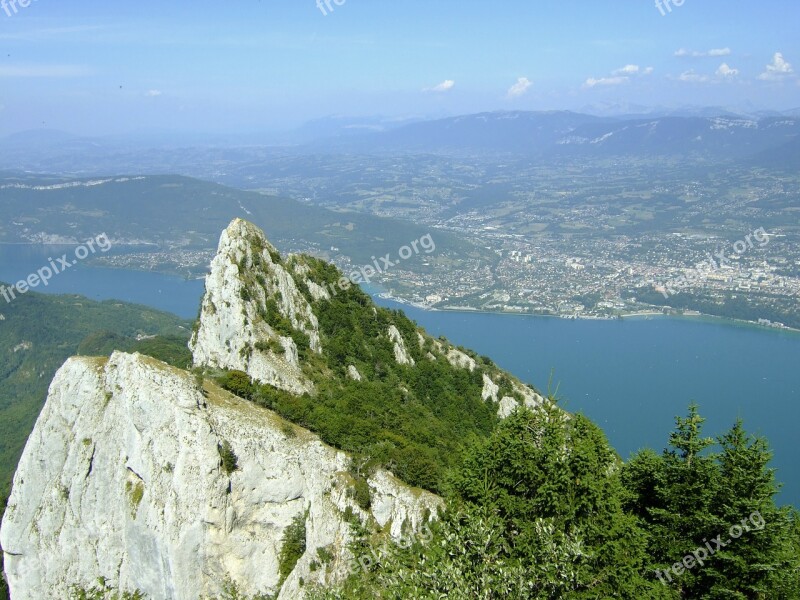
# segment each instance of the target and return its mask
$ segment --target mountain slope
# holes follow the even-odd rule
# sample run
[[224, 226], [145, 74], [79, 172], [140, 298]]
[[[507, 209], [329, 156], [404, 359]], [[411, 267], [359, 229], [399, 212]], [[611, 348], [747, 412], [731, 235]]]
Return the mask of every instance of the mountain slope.
[[491, 153], [518, 154], [547, 158], [552, 155], [567, 157], [596, 156], [632, 156], [640, 158], [658, 156], [698, 156], [718, 162], [751, 156], [767, 150], [779, 148], [800, 133], [800, 119], [788, 116], [772, 116], [759, 119], [729, 115], [705, 116], [666, 116], [647, 118], [598, 117], [563, 111], [549, 112], [493, 112], [415, 123], [386, 132], [368, 135], [332, 143], [335, 148], [348, 151], [389, 153], [393, 152], [462, 154]]
[[[447, 468], [455, 464], [469, 440], [485, 437], [516, 405], [539, 406], [544, 398], [484, 360], [428, 336], [400, 313], [376, 307], [359, 288], [346, 286], [337, 268], [305, 255], [282, 258], [257, 227], [237, 218], [222, 235], [191, 344], [196, 370], [192, 373], [137, 354], [114, 353], [110, 359], [72, 358], [60, 369], [21, 460], [0, 534], [13, 598], [63, 597], [73, 584], [88, 589], [100, 577], [121, 590], [139, 590], [151, 598], [193, 599], [222, 593], [225, 581], [232, 580], [243, 594], [271, 594], [281, 598], [302, 598], [305, 581], [326, 585], [340, 580], [353, 569], [352, 540], [366, 527], [376, 535], [394, 538], [420, 530], [442, 503], [434, 494], [413, 488], [393, 476], [434, 490]], [[295, 531], [301, 531], [296, 551], [287, 551]], [[200, 369], [238, 396], [230, 394], [202, 375]], [[115, 341], [98, 339], [93, 346], [106, 348]], [[295, 425], [310, 427], [318, 436]]]
[[[378, 308], [331, 265], [305, 255], [282, 257], [255, 225], [236, 219], [223, 233], [191, 344], [195, 369], [183, 371], [142, 355], [116, 352], [109, 358], [72, 357], [55, 375], [46, 404], [27, 443], [0, 533], [13, 599], [107, 597], [116, 591], [150, 599], [271, 598], [483, 597], [672, 598], [684, 582], [698, 598], [752, 587], [771, 597], [797, 596], [798, 517], [788, 509], [777, 509], [772, 499], [777, 490], [766, 441], [748, 437], [740, 422], [719, 441], [720, 453], [698, 453], [713, 442], [701, 436], [703, 419], [692, 405], [688, 419], [678, 418], [667, 453], [642, 452], [624, 466], [598, 427], [581, 415], [571, 415], [481, 357], [431, 338], [399, 312]], [[756, 531], [712, 560], [703, 572], [711, 578], [685, 578], [670, 589], [656, 579], [684, 551], [747, 514]], [[447, 472], [448, 502], [407, 482], [434, 489]], [[106, 349], [116, 338], [99, 336], [86, 345]]]
[[[0, 181], [0, 242], [27, 242], [40, 243], [55, 236], [78, 243], [104, 232], [116, 246], [149, 244], [163, 251], [182, 249], [214, 249], [220, 233], [235, 217], [245, 217], [263, 227], [275, 242], [321, 253], [330, 252], [333, 246], [357, 264], [371, 264], [374, 256], [381, 256], [429, 233], [429, 229], [412, 223], [355, 213], [334, 212], [288, 199], [248, 192], [181, 176], [140, 176], [82, 179], [25, 177]], [[438, 254], [451, 255], [460, 260], [470, 256], [487, 256], [488, 252], [449, 232], [441, 231], [436, 236]]]
[[331, 265], [305, 255], [292, 255], [283, 260], [258, 227], [237, 219], [224, 232], [206, 284], [199, 322], [191, 342], [196, 367], [240, 371], [240, 377], [229, 377], [222, 382], [241, 395], [255, 399], [293, 421], [318, 432], [326, 442], [363, 456], [372, 464], [388, 465], [398, 476], [415, 485], [438, 490], [444, 470], [455, 463], [465, 439], [489, 434], [499, 417], [509, 414], [518, 403], [536, 407], [543, 399], [537, 392], [496, 368], [489, 360], [462, 352], [445, 341], [433, 339], [401, 313], [377, 307], [369, 297]]
[[[244, 594], [280, 592], [279, 598], [299, 598], [305, 581], [323, 583], [348, 571], [349, 514], [374, 521], [390, 535], [400, 537], [404, 527], [418, 529], [440, 504], [435, 496], [403, 485], [386, 472], [378, 471], [369, 479], [373, 507], [365, 512], [348, 492], [352, 488], [347, 456], [263, 409], [236, 398], [208, 382], [202, 390], [191, 375], [142, 356], [116, 353], [109, 359], [71, 358], [56, 375], [45, 407], [22, 457], [1, 532], [13, 600], [66, 597], [73, 583], [89, 589], [100, 576], [122, 589], [142, 591], [147, 597], [189, 600], [220, 594], [225, 579], [235, 580]], [[305, 552], [284, 568], [280, 550], [284, 535], [295, 520], [303, 525]], [[330, 559], [326, 567], [311, 567], [320, 548]], [[223, 447], [235, 457], [233, 467], [224, 461]]]

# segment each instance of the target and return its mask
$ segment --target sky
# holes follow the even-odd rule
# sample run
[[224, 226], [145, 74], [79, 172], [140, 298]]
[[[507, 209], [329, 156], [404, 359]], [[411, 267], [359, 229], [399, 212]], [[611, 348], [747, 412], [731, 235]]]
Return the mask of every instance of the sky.
[[790, 0], [660, 0], [660, 7], [652, 0], [505, 0], [498, 2], [467, 0], [327, 0], [245, 0], [225, 1], [14, 0], [0, 2], [0, 136], [28, 129], [51, 129], [86, 135], [156, 132], [242, 133], [290, 129], [308, 120], [334, 115], [427, 118], [496, 110], [580, 110], [611, 105], [659, 107], [702, 106], [784, 110], [800, 107], [800, 3]]

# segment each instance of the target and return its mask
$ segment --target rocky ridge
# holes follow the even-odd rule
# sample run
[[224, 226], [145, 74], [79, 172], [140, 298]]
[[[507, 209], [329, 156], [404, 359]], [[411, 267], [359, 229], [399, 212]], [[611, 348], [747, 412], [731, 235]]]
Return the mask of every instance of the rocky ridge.
[[[350, 543], [354, 518], [394, 538], [418, 530], [442, 503], [436, 495], [408, 486], [383, 468], [367, 474], [369, 503], [356, 502], [351, 455], [324, 444], [317, 436], [268, 410], [228, 393], [201, 375], [175, 369], [146, 356], [116, 353], [108, 359], [73, 357], [56, 373], [46, 403], [22, 456], [0, 534], [13, 600], [67, 596], [71, 584], [89, 587], [101, 577], [120, 589], [141, 590], [148, 598], [186, 600], [218, 595], [225, 580], [235, 582], [244, 595], [269, 594], [281, 599], [302, 597], [306, 585], [341, 580], [354, 566]], [[318, 263], [298, 255], [283, 259], [255, 225], [236, 219], [223, 233], [207, 279], [199, 320], [190, 344], [196, 367], [213, 372], [242, 371], [254, 381], [288, 393], [314, 398], [315, 386], [312, 370], [326, 354], [320, 308], [337, 293], [329, 281], [319, 280]], [[534, 408], [545, 400], [535, 390], [442, 339], [391, 324], [381, 334], [402, 369], [418, 369], [427, 361], [440, 361], [482, 379], [481, 402], [493, 402], [501, 419], [522, 404]], [[285, 533], [294, 522], [305, 528], [306, 550], [282, 577], [280, 563]], [[369, 384], [369, 365], [344, 363], [341, 377], [357, 384]], [[226, 450], [236, 458], [233, 469], [225, 463]], [[320, 566], [320, 553], [331, 558]]]

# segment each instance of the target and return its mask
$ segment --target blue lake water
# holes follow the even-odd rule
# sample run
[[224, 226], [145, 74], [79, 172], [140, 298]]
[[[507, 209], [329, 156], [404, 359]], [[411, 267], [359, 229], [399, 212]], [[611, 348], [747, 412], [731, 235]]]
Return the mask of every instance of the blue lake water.
[[[80, 294], [94, 300], [116, 299], [142, 304], [187, 318], [193, 318], [197, 316], [205, 284], [199, 280], [190, 280], [156, 273], [92, 267], [79, 262], [62, 273], [55, 275], [44, 288], [41, 284], [33, 291], [45, 293], [66, 294]], [[40, 268], [48, 266], [50, 259], [59, 257], [66, 252], [69, 260], [74, 256], [75, 246], [0, 245], [0, 281], [11, 284], [27, 278], [29, 274], [36, 273]], [[7, 301], [0, 295], [0, 308]]]
[[[444, 335], [454, 342], [490, 356], [498, 365], [545, 392], [551, 372], [566, 409], [583, 412], [603, 427], [609, 439], [624, 459], [641, 447], [665, 448], [676, 415], [684, 415], [691, 400], [699, 403], [706, 420], [706, 435], [723, 434], [740, 416], [749, 431], [766, 436], [775, 452], [773, 466], [778, 469], [777, 478], [785, 484], [779, 500], [800, 507], [800, 464], [796, 439], [800, 416], [800, 334], [775, 331], [710, 319], [676, 318], [627, 319], [622, 321], [582, 321], [480, 313], [426, 311], [378, 298], [380, 304], [402, 309], [435, 336]], [[46, 292], [77, 293], [99, 300], [112, 298], [144, 304], [190, 318], [196, 315], [204, 284], [157, 274], [77, 266], [51, 280]], [[28, 246], [0, 246], [0, 281], [18, 281], [45, 264], [48, 256], [60, 255], [66, 250]]]

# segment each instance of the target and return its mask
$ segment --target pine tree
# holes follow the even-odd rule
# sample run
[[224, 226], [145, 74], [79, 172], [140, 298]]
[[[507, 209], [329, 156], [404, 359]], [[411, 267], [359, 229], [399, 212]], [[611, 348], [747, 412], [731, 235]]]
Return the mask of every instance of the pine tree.
[[[701, 436], [705, 419], [699, 415], [697, 404], [691, 404], [687, 418], [676, 417], [676, 430], [669, 436], [670, 446], [659, 459], [651, 452], [639, 453], [624, 470], [623, 481], [636, 498], [626, 506], [642, 519], [649, 534], [648, 550], [651, 559], [650, 572], [684, 597], [696, 598], [695, 590], [709, 587], [709, 572], [704, 568], [683, 568], [679, 564], [706, 540], [712, 540], [725, 526], [715, 513], [716, 492], [719, 480], [719, 474], [714, 455], [705, 451], [715, 443], [713, 439]], [[673, 568], [676, 564], [678, 573]]]
[[601, 597], [633, 598], [652, 597], [653, 584], [643, 579], [645, 538], [633, 516], [625, 514], [622, 507], [624, 492], [619, 475], [621, 463], [598, 428], [582, 415], [570, 415], [552, 405], [535, 411], [520, 410], [502, 423], [488, 441], [478, 444], [467, 456], [464, 467], [454, 479], [454, 488], [461, 500], [495, 510], [505, 526], [505, 535], [513, 557], [522, 565], [536, 565], [532, 575], [538, 595], [532, 597], [596, 598]]
[[792, 541], [793, 518], [790, 510], [777, 508], [773, 500], [779, 488], [775, 481], [775, 470], [768, 467], [772, 454], [765, 439], [748, 435], [739, 419], [730, 431], [718, 439], [723, 452], [719, 455], [720, 481], [716, 506], [721, 520], [728, 524], [725, 536], [732, 541], [716, 556], [709, 572], [715, 576], [709, 597], [724, 597], [750, 599], [763, 598], [793, 598], [798, 596], [791, 594], [791, 573], [800, 563]]
[[[717, 439], [722, 450], [718, 453], [707, 452], [715, 441], [702, 436], [703, 418], [699, 415], [696, 405], [692, 405], [686, 418], [676, 418], [676, 431], [670, 435], [670, 448], [659, 457], [652, 451], [641, 451], [624, 467], [622, 480], [629, 494], [625, 503], [626, 510], [638, 516], [648, 533], [651, 566], [681, 598], [702, 599], [771, 599], [786, 600], [800, 598], [800, 554], [797, 539], [797, 522], [793, 512], [775, 507], [774, 497], [778, 490], [773, 471], [768, 466], [772, 456], [765, 439], [748, 436], [740, 420], [728, 433]], [[690, 567], [678, 576], [672, 566], [684, 564], [684, 557], [704, 555], [703, 564], [689, 560]]]

